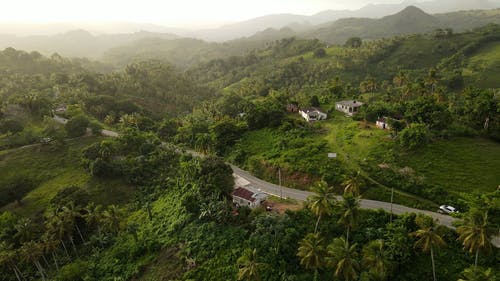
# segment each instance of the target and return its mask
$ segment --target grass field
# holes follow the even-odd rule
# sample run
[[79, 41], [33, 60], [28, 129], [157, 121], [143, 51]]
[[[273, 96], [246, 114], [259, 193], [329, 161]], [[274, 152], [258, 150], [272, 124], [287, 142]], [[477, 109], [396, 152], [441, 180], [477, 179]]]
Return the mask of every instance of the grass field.
[[80, 152], [82, 148], [103, 138], [87, 137], [72, 140], [67, 143], [66, 147], [57, 150], [53, 150], [48, 146], [33, 146], [25, 148], [2, 151], [0, 154], [0, 178], [5, 178], [15, 174], [36, 178], [39, 184], [38, 187], [26, 194], [22, 200], [21, 206], [14, 202], [2, 207], [0, 211], [8, 210], [21, 215], [30, 216], [35, 214], [45, 209], [55, 194], [60, 190], [69, 186], [77, 186], [85, 188], [89, 193], [93, 201], [100, 204], [111, 204], [124, 202], [129, 198], [132, 191], [131, 187], [126, 185], [123, 181], [115, 179], [103, 180], [98, 180], [92, 177], [83, 168], [80, 164]]
[[500, 42], [494, 42], [486, 45], [480, 49], [472, 56], [467, 60], [467, 67], [464, 71], [464, 77], [474, 80], [474, 82], [480, 86], [485, 87], [494, 87], [492, 88], [500, 87], [500, 82], [498, 78], [500, 77]]
[[477, 138], [459, 138], [448, 141], [439, 141], [431, 144], [426, 147], [399, 158], [399, 165], [412, 167], [419, 175], [423, 175], [427, 181], [445, 188], [449, 192], [456, 195], [460, 195], [460, 193], [468, 193], [473, 191], [490, 192], [494, 191], [500, 184], [500, 144], [487, 139]]

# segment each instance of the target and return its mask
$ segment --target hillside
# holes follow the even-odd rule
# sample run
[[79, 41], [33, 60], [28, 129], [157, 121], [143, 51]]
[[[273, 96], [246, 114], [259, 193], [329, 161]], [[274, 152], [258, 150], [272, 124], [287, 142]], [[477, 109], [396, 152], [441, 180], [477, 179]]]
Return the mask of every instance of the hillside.
[[430, 33], [438, 29], [452, 28], [455, 32], [460, 32], [480, 27], [490, 23], [500, 24], [500, 10], [460, 12], [431, 15], [414, 6], [410, 6], [393, 15], [387, 16], [380, 19], [362, 19], [352, 18], [339, 20], [327, 26], [322, 27], [302, 33], [298, 33], [297, 36], [307, 38], [316, 38], [328, 43], [343, 44], [349, 37], [360, 37], [363, 39], [375, 39], [386, 38], [405, 34]]
[[179, 37], [172, 34], [145, 32], [144, 31], [128, 34], [113, 34], [93, 35], [87, 31], [83, 30], [73, 30], [67, 32], [55, 35], [46, 35], [18, 37], [10, 35], [0, 35], [0, 49], [11, 47], [17, 49], [28, 51], [37, 51], [45, 55], [49, 56], [55, 53], [65, 57], [84, 57], [93, 59], [100, 58], [104, 52], [114, 47], [131, 43], [138, 40], [146, 38], [151, 38], [174, 39]]

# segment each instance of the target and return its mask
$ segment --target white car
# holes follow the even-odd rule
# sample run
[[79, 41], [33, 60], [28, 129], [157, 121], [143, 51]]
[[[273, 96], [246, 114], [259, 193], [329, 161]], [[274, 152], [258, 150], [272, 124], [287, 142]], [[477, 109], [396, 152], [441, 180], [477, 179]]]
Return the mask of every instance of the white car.
[[447, 205], [441, 205], [438, 210], [437, 212], [439, 213], [446, 214], [458, 213], [458, 210], [454, 207]]

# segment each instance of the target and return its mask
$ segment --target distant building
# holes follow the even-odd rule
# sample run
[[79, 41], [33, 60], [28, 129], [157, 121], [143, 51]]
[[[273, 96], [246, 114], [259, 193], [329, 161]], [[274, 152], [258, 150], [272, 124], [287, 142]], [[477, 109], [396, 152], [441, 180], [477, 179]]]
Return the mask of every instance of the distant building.
[[319, 109], [314, 107], [310, 107], [310, 108], [301, 109], [300, 108], [299, 113], [306, 121], [310, 122], [313, 121], [326, 120], [327, 118], [327, 114], [323, 112]]
[[59, 113], [65, 113], [67, 110], [68, 109], [66, 105], [59, 105], [58, 107], [54, 109], [54, 113], [58, 114]]
[[255, 208], [261, 205], [261, 204], [267, 197], [266, 193], [259, 192], [248, 186], [244, 187], [238, 187], [234, 190], [232, 194], [233, 202], [234, 203], [240, 206], [247, 206], [251, 208]]
[[383, 118], [379, 118], [376, 122], [376, 126], [381, 129], [385, 129], [389, 130], [390, 128], [389, 123], [389, 119], [386, 117], [381, 117]]
[[288, 104], [286, 109], [287, 109], [288, 112], [298, 112], [299, 110], [299, 108], [297, 104], [296, 104], [290, 103], [292, 104]]
[[360, 102], [355, 100], [347, 100], [345, 101], [340, 101], [336, 103], [336, 108], [337, 110], [345, 113], [350, 116], [352, 116], [359, 112], [359, 108], [364, 104]]

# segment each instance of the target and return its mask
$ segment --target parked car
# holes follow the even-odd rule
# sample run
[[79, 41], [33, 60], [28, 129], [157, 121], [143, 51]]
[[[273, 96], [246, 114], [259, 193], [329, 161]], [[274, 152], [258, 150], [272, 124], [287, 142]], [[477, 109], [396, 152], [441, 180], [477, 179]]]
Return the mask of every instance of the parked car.
[[447, 205], [441, 205], [438, 210], [437, 212], [439, 213], [446, 214], [458, 213], [458, 210], [454, 207]]

